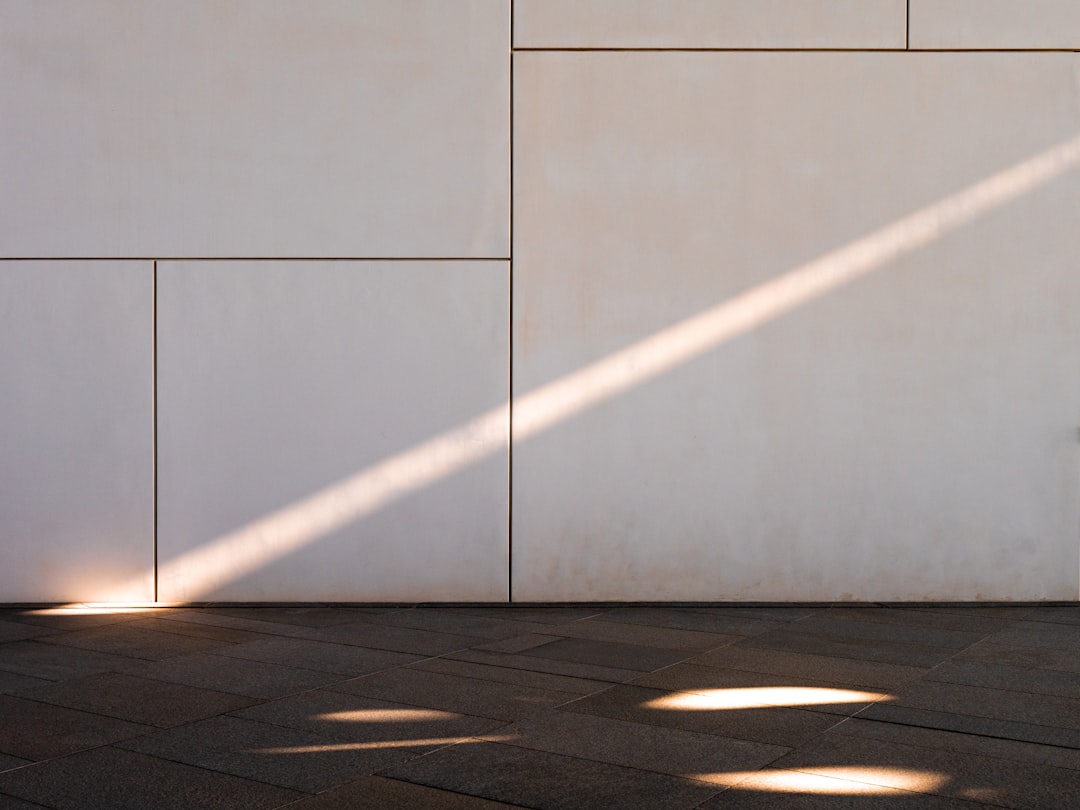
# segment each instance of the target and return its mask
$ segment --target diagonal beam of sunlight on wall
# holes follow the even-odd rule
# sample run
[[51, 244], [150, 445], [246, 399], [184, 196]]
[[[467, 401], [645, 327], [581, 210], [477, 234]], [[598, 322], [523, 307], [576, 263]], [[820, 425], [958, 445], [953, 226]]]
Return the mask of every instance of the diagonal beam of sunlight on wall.
[[[522, 441], [696, 358], [720, 345], [861, 278], [1053, 180], [1080, 164], [1080, 136], [1076, 136], [797, 268], [514, 399], [513, 441]], [[182, 593], [190, 600], [240, 578], [402, 498], [502, 450], [510, 417], [505, 403], [453, 429], [380, 462], [321, 491], [160, 565], [159, 578], [171, 594]]]

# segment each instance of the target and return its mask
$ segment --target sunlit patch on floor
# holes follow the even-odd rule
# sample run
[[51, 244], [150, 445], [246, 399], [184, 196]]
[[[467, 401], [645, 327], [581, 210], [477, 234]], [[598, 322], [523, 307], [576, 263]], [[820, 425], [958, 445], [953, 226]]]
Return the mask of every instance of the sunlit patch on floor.
[[169, 606], [162, 604], [125, 603], [72, 603], [52, 607], [23, 610], [22, 615], [45, 616], [83, 616], [137, 613], [153, 613]]
[[339, 743], [303, 746], [294, 746], [254, 749], [249, 749], [246, 753], [278, 755], [322, 753], [369, 750], [438, 746], [474, 742], [500, 742], [512, 739], [510, 736], [486, 735], [483, 740], [473, 740], [461, 737], [427, 738]]
[[819, 687], [756, 687], [750, 688], [708, 689], [680, 691], [643, 703], [645, 708], [667, 710], [726, 710], [756, 708], [775, 706], [802, 706], [869, 703], [892, 700], [894, 696], [883, 693]]
[[429, 709], [362, 709], [360, 710], [350, 710], [313, 715], [311, 719], [316, 720], [347, 723], [404, 723], [459, 719], [461, 715], [444, 711]]
[[794, 793], [833, 795], [880, 795], [899, 790], [930, 792], [940, 788], [949, 780], [946, 775], [936, 772], [885, 766], [876, 767], [839, 766], [814, 768], [813, 773], [790, 770], [751, 771], [698, 774], [685, 774], [688, 778], [735, 783], [733, 790], [780, 793]]

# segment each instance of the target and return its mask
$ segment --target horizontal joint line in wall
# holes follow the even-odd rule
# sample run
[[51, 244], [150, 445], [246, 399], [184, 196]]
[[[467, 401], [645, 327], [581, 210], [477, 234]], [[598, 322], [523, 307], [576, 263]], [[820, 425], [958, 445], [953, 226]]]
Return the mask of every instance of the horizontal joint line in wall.
[[707, 53], [745, 52], [754, 53], [1075, 53], [1080, 52], [1080, 48], [908, 48], [901, 47], [889, 48], [857, 48], [755, 47], [515, 47], [512, 52], [574, 52], [619, 53], [634, 52], [655, 53], [662, 52]]

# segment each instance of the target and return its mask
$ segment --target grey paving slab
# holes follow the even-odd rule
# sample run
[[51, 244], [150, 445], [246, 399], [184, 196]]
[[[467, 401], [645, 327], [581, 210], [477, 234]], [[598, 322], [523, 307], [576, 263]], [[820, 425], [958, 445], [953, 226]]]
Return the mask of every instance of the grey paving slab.
[[557, 640], [562, 637], [552, 634], [528, 633], [521, 635], [474, 645], [470, 649], [495, 652], [514, 653], [522, 652]]
[[381, 749], [406, 749], [425, 751], [445, 745], [457, 740], [490, 731], [504, 723], [500, 720], [392, 702], [338, 692], [315, 690], [238, 711], [233, 713], [237, 717], [293, 728], [326, 736], [339, 743]]
[[248, 618], [251, 614], [245, 613], [238, 616], [215, 612], [205, 608], [186, 608], [172, 613], [162, 618], [213, 627], [236, 629], [267, 635], [291, 637], [306, 637], [315, 629], [308, 626], [291, 623], [275, 622], [268, 619]]
[[309, 793], [318, 793], [362, 777], [419, 754], [404, 748], [363, 747], [363, 743], [346, 743], [311, 732], [234, 717], [222, 716], [126, 741], [119, 747], [195, 766]]
[[58, 631], [68, 631], [84, 629], [112, 624], [124, 623], [140, 618], [167, 614], [169, 609], [151, 609], [128, 612], [103, 610], [99, 611], [89, 610], [85, 611], [48, 608], [0, 609], [0, 619], [38, 626]]
[[[875, 615], [861, 608], [850, 608], [825, 611], [791, 625], [775, 634], [802, 634], [854, 645], [865, 643], [874, 645], [889, 644], [948, 649], [954, 651], [965, 648], [986, 637], [990, 631], [978, 631], [951, 629], [923, 623], [919, 624], [890, 621], [868, 621], [866, 617]], [[878, 614], [879, 618], [884, 618], [884, 614]]]
[[840, 687], [858, 687], [890, 690], [924, 675], [929, 668], [901, 665], [770, 649], [758, 649], [741, 643], [688, 659], [688, 663], [776, 675], [806, 678]]
[[1020, 721], [1009, 721], [957, 713], [883, 704], [876, 704], [863, 712], [860, 716], [869, 719], [921, 727], [1021, 741], [1080, 749], [1080, 730], [1033, 724]]
[[60, 681], [100, 672], [122, 672], [143, 664], [144, 659], [98, 652], [64, 645], [48, 644], [37, 641], [11, 642], [0, 647], [0, 670], [52, 681]]
[[1066, 808], [1080, 805], [1080, 771], [973, 754], [924, 748], [878, 740], [870, 746], [865, 739], [833, 733], [825, 735], [777, 760], [773, 766], [829, 775], [839, 766], [845, 769], [847, 778], [874, 784], [1017, 808]]
[[[491, 741], [678, 776], [690, 773], [710, 774], [715, 772], [740, 771], [758, 769], [788, 752], [789, 748], [670, 728], [618, 720], [597, 716], [552, 710], [494, 731]], [[722, 777], [704, 779], [723, 785], [732, 783]]]
[[41, 678], [37, 678], [25, 675], [0, 670], [0, 694], [18, 694], [21, 692], [41, 686], [49, 685], [51, 681]]
[[602, 681], [490, 665], [442, 658], [432, 658], [410, 665], [409, 668], [458, 676], [572, 694], [580, 696], [593, 693], [609, 687], [610, 683]]
[[130, 621], [130, 626], [162, 632], [210, 639], [232, 644], [253, 641], [276, 637], [268, 634], [245, 630], [184, 621], [174, 618], [149, 618]]
[[11, 621], [6, 621], [0, 618], [0, 644], [16, 641], [51, 635], [62, 632], [58, 629]]
[[124, 740], [150, 732], [152, 728], [110, 717], [10, 696], [0, 696], [0, 753], [34, 761], [64, 756], [82, 750]]
[[[916, 667], [932, 667], [958, 652], [956, 647], [940, 647], [873, 638], [831, 637], [818, 633], [809, 633], [786, 628], [748, 639], [740, 643], [744, 646], [798, 653], [902, 665]], [[844, 622], [848, 625], [864, 624], [856, 622]]]
[[517, 806], [387, 778], [379, 776], [371, 776], [353, 782], [318, 796], [306, 799], [290, 806], [288, 810], [416, 810], [421, 807], [427, 810], [514, 810]]
[[31, 764], [32, 760], [17, 757], [4, 754], [0, 754], [0, 772], [23, 766], [24, 765]]
[[824, 713], [783, 707], [713, 710], [659, 708], [658, 702], [670, 695], [667, 691], [620, 684], [598, 694], [579, 699], [562, 707], [563, 711], [588, 714], [620, 720], [702, 733], [793, 748], [804, 743], [838, 723], [842, 718]]
[[561, 704], [578, 697], [570, 693], [408, 668], [401, 668], [392, 671], [356, 678], [327, 687], [325, 691], [338, 691], [383, 700], [508, 721], [523, 718], [544, 708]]
[[1036, 606], [1026, 605], [982, 605], [968, 604], [917, 606], [906, 606], [925, 610], [967, 616], [981, 616], [1006, 619], [1011, 621], [1022, 619], [1035, 610]]
[[892, 694], [878, 691], [843, 689], [817, 681], [785, 675], [768, 675], [685, 663], [681, 663], [635, 679], [633, 685], [665, 690], [670, 693], [687, 692], [715, 692], [717, 701], [768, 703], [772, 705], [793, 706], [809, 710], [849, 716], [880, 700], [892, 700]]
[[131, 670], [130, 674], [141, 677], [263, 699], [271, 699], [331, 684], [352, 676], [350, 675], [286, 666], [258, 661], [200, 653], [195, 655], [147, 663]]
[[47, 703], [96, 713], [150, 726], [169, 727], [252, 705], [256, 701], [243, 696], [134, 676], [123, 673], [101, 673], [83, 678], [36, 689], [24, 694], [29, 698]]
[[417, 655], [305, 639], [287, 638], [273, 638], [231, 646], [215, 651], [221, 656], [276, 664], [345, 675], [358, 675], [407, 664], [420, 659]]
[[392, 608], [301, 606], [279, 606], [275, 607], [209, 607], [200, 609], [204, 613], [278, 624], [294, 625], [309, 628], [319, 628], [345, 624], [391, 612]]
[[1041, 606], [1035, 608], [1024, 616], [1024, 620], [1075, 625], [1080, 625], [1080, 606]]
[[711, 796], [719, 788], [708, 784], [666, 775], [496, 743], [455, 745], [389, 769], [385, 775], [438, 788], [446, 789], [503, 802], [553, 810], [607, 809], [628, 810], [635, 808], [692, 808]]
[[156, 660], [220, 648], [228, 643], [220, 640], [187, 636], [171, 633], [165, 633], [133, 626], [129, 622], [51, 635], [41, 638], [42, 643], [70, 646], [93, 651], [151, 660]]
[[684, 660], [691, 655], [687, 651], [665, 649], [622, 642], [601, 641], [584, 638], [567, 638], [534, 647], [524, 652], [525, 656], [567, 661], [636, 671], [640, 674]]
[[510, 618], [499, 618], [473, 615], [460, 609], [447, 608], [443, 609], [415, 609], [401, 610], [385, 613], [371, 619], [372, 623], [434, 631], [487, 639], [505, 639], [526, 634], [547, 632], [545, 624]]
[[182, 810], [260, 810], [280, 807], [304, 794], [200, 768], [193, 767], [111, 747], [104, 747], [0, 774], [0, 792], [62, 810]]
[[1060, 650], [1069, 650], [1080, 655], [1080, 625], [1061, 623], [1017, 621], [1012, 623], [1006, 628], [990, 636], [988, 642], [1005, 645], [1022, 645], [1026, 647], [1045, 647]]
[[861, 737], [867, 740], [880, 740], [917, 747], [964, 753], [970, 753], [1022, 762], [1050, 765], [1057, 767], [1080, 770], [1080, 752], [1072, 749], [962, 733], [881, 722], [859, 718], [852, 718], [833, 728], [830, 733]]
[[441, 655], [450, 652], [463, 649], [486, 640], [480, 637], [370, 623], [355, 623], [324, 628], [310, 634], [310, 638], [322, 641], [425, 656]]
[[640, 645], [655, 648], [700, 653], [739, 641], [744, 636], [644, 625], [637, 625], [590, 619], [551, 627], [549, 632], [557, 636]]
[[643, 674], [643, 670], [635, 670], [562, 660], [542, 658], [521, 654], [495, 652], [477, 649], [472, 649], [446, 655], [447, 660], [459, 660], [509, 668], [617, 683], [625, 682]]
[[694, 610], [674, 608], [630, 608], [612, 609], [603, 616], [603, 621], [636, 625], [648, 625], [667, 628], [698, 631], [733, 636], [754, 636], [782, 626], [784, 622], [733, 615], [724, 611]]
[[463, 613], [497, 619], [508, 619], [516, 621], [533, 622], [544, 624], [561, 624], [601, 616], [608, 611], [603, 608], [580, 607], [539, 606], [531, 607], [516, 607], [510, 605], [486, 608], [461, 608]]
[[1080, 656], [1073, 650], [1039, 646], [1029, 646], [1022, 644], [1009, 644], [999, 643], [988, 639], [972, 646], [958, 654], [954, 660], [996, 663], [1036, 669], [1045, 669], [1080, 675]]
[[833, 608], [818, 614], [823, 617], [875, 623], [902, 625], [911, 627], [928, 628], [987, 634], [1005, 628], [1011, 620], [1006, 618], [969, 613], [954, 613], [924, 608], [910, 607], [901, 608], [850, 606]]
[[923, 681], [905, 686], [899, 698], [891, 705], [974, 716], [1080, 730], [1080, 699], [1061, 697], [943, 682]]
[[717, 810], [721, 808], [734, 808], [738, 810], [772, 810], [778, 807], [794, 810], [969, 810], [988, 806], [982, 803], [889, 788], [838, 778], [777, 769], [754, 775], [702, 804], [698, 810]]
[[946, 662], [933, 669], [925, 676], [927, 681], [937, 681], [1067, 698], [1080, 699], [1080, 677], [1070, 673], [1009, 665], [955, 659]]
[[[6, 795], [0, 795], [0, 810], [40, 810], [45, 806], [35, 803], [29, 802]], [[44, 809], [49, 810], [49, 808]]]
[[793, 605], [789, 606], [747, 606], [743, 607], [735, 606], [722, 607], [700, 605], [696, 606], [682, 606], [683, 610], [702, 612], [711, 615], [722, 615], [752, 619], [783, 622], [787, 623], [797, 621], [820, 612], [822, 608]]

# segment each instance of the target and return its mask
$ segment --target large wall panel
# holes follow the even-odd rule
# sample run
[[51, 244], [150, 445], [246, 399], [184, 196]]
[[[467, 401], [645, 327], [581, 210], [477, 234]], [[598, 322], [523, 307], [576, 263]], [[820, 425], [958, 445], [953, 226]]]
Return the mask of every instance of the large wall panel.
[[1073, 0], [910, 0], [910, 47], [917, 49], [1080, 49], [1080, 4]]
[[508, 248], [509, 6], [506, 0], [363, 0], [228, 0], [50, 0], [0, 0], [0, 190], [0, 246], [7, 257], [506, 257]]
[[153, 435], [153, 271], [149, 262], [0, 262], [0, 602], [153, 600], [154, 476]]
[[302, 601], [505, 601], [507, 597], [508, 419], [508, 268], [506, 262], [337, 262], [163, 262], [158, 269], [159, 457], [159, 594], [165, 600]]
[[1076, 599], [1078, 591], [1080, 356], [1080, 239], [1080, 108], [1076, 103], [1076, 54], [734, 53], [526, 53], [515, 56], [513, 584], [516, 600], [875, 600]]

